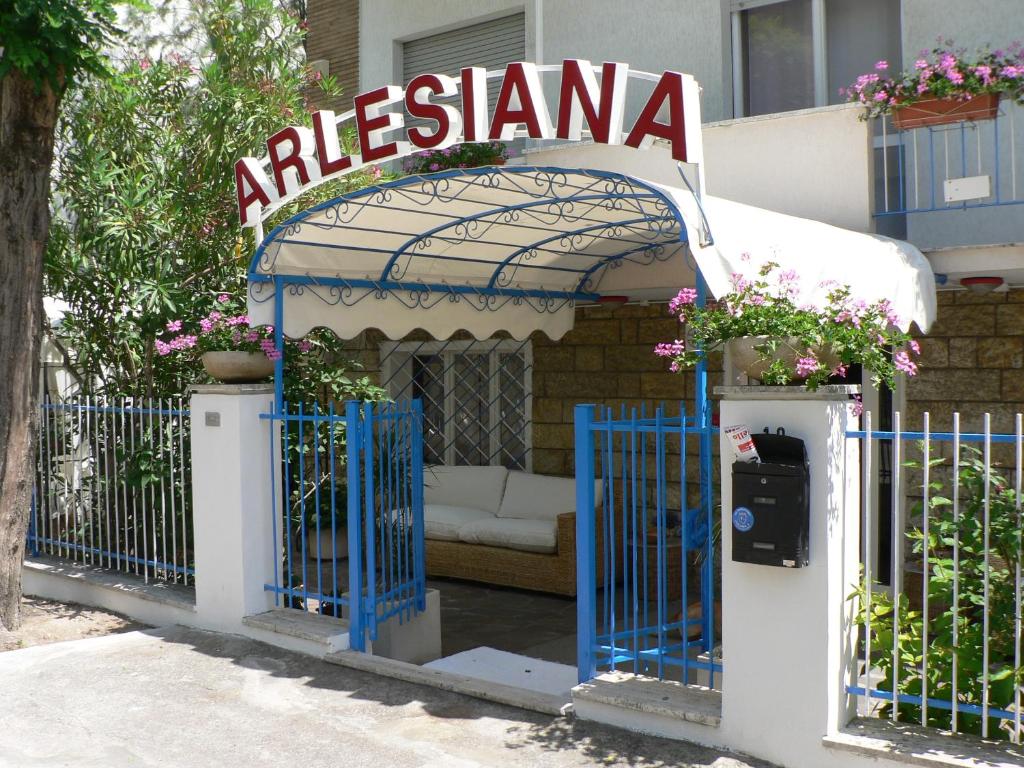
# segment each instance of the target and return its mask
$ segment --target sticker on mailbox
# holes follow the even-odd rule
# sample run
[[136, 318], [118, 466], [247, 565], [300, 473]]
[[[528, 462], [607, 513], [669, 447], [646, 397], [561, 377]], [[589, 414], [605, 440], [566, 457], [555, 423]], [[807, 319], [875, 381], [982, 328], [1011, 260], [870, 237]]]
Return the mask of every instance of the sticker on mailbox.
[[736, 508], [733, 513], [732, 519], [734, 528], [741, 532], [747, 532], [751, 530], [754, 524], [754, 517], [752, 512], [749, 508], [741, 506]]

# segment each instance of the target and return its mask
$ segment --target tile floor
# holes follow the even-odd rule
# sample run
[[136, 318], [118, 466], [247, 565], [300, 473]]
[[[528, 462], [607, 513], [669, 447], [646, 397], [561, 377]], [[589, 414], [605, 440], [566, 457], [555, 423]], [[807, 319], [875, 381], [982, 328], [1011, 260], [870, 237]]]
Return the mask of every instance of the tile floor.
[[442, 648], [444, 656], [483, 646], [569, 665], [576, 665], [576, 600], [572, 598], [447, 579], [430, 579], [427, 585], [440, 591], [442, 618]]

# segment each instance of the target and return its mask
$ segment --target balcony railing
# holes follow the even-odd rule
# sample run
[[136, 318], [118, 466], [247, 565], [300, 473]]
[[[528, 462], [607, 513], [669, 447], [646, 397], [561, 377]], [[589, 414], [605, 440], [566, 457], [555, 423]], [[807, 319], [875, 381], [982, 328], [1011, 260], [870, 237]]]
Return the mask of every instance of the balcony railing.
[[1010, 205], [1024, 203], [1024, 108], [1004, 99], [996, 119], [964, 122], [896, 131], [890, 119], [883, 119], [876, 132], [876, 147], [880, 149], [880, 171], [885, 182], [876, 190], [875, 216], [883, 216]]

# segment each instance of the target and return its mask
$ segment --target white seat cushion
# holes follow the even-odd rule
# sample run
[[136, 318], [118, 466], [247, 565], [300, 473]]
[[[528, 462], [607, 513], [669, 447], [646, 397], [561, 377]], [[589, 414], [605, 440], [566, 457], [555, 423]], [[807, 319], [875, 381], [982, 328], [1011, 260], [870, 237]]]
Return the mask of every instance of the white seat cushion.
[[[534, 474], [511, 470], [508, 475], [504, 497], [496, 515], [501, 518], [509, 518], [543, 520], [554, 520], [559, 514], [576, 511], [576, 490], [575, 479]], [[601, 505], [601, 484], [598, 480], [595, 484], [595, 505]]]
[[484, 510], [437, 504], [424, 504], [424, 532], [427, 539], [451, 541], [459, 541], [459, 530], [466, 525], [478, 521], [495, 519], [494, 515]]
[[529, 552], [548, 553], [556, 553], [556, 524], [554, 520], [499, 518], [466, 523], [459, 529], [459, 540], [466, 543], [486, 545]]
[[493, 515], [497, 513], [502, 501], [508, 470], [500, 466], [430, 466], [424, 468], [424, 503], [483, 510]]

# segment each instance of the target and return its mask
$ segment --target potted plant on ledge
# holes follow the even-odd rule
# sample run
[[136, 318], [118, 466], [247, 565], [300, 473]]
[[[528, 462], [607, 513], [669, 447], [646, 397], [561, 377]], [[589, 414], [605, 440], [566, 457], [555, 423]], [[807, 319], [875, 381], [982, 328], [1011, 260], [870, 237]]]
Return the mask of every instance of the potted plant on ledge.
[[412, 155], [403, 162], [403, 170], [410, 175], [433, 173], [450, 169], [460, 169], [487, 166], [499, 166], [504, 165], [509, 155], [506, 144], [495, 141], [490, 142], [457, 144], [443, 149], [425, 150]]
[[186, 330], [181, 319], [169, 320], [162, 338], [155, 341], [156, 354], [163, 355], [192, 350], [198, 353], [206, 373], [221, 383], [250, 383], [264, 381], [273, 374], [274, 362], [280, 355], [274, 348], [273, 327], [252, 327], [250, 319], [240, 308], [234, 306], [230, 295], [223, 293], [217, 297], [215, 308], [199, 321], [197, 329]]
[[1024, 50], [1019, 43], [1014, 43], [1006, 50], [983, 50], [968, 58], [963, 50], [952, 50], [952, 40], [946, 40], [929, 54], [923, 51], [912, 69], [891, 77], [884, 74], [889, 68], [888, 61], [878, 61], [875, 72], [862, 75], [848, 88], [840, 90], [849, 100], [863, 104], [866, 108], [862, 118], [866, 119], [891, 114], [896, 127], [901, 130], [947, 124], [968, 120], [992, 119], [996, 116], [1000, 99], [1003, 95], [1019, 104], [1024, 104]]
[[883, 382], [892, 387], [899, 372], [912, 376], [918, 372], [914, 358], [921, 348], [902, 327], [889, 302], [883, 299], [871, 304], [852, 297], [849, 287], [830, 282], [818, 286], [829, 293], [821, 306], [795, 304], [800, 292], [795, 271], [783, 271], [776, 263], [768, 262], [761, 266], [753, 280], [734, 273], [731, 291], [703, 308], [696, 305], [697, 291], [686, 287], [670, 302], [669, 309], [684, 325], [686, 338], [658, 344], [654, 354], [668, 358], [673, 373], [695, 365], [707, 354], [729, 346], [734, 365], [768, 386], [801, 383], [811, 391], [834, 377], [844, 378], [850, 365], [858, 364], [871, 371], [876, 386]]

